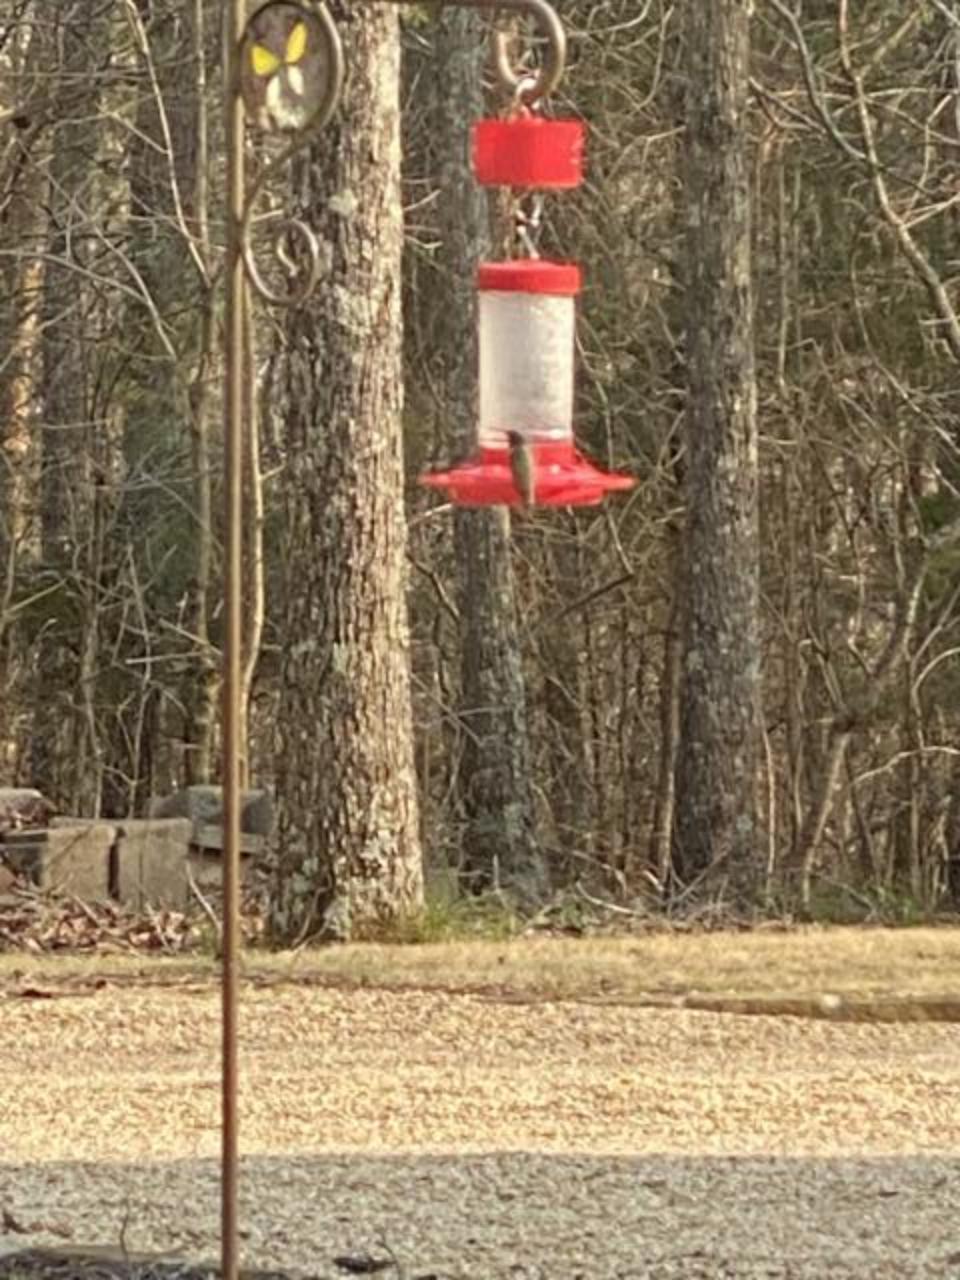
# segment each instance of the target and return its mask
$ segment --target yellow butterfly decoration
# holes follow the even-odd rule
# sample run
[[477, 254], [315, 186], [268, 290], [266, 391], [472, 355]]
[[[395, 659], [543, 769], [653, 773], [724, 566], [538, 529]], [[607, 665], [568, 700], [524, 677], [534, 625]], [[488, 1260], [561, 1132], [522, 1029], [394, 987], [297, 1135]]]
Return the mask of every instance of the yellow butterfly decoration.
[[308, 31], [306, 23], [301, 21], [295, 24], [289, 33], [282, 62], [276, 54], [265, 46], [255, 43], [251, 47], [251, 58], [253, 69], [256, 75], [262, 77], [274, 74], [282, 65], [291, 66], [300, 62], [306, 53]]

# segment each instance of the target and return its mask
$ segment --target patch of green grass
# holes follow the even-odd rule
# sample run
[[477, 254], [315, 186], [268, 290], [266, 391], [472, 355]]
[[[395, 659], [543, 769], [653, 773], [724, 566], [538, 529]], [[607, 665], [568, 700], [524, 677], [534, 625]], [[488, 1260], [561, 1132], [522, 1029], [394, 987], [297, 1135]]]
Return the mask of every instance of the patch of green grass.
[[915, 927], [933, 922], [937, 914], [908, 890], [880, 885], [857, 889], [835, 882], [824, 882], [813, 885], [807, 916], [812, 923], [824, 925], [879, 925], [891, 927]]
[[430, 893], [422, 911], [390, 926], [376, 941], [401, 945], [426, 944], [471, 940], [502, 941], [518, 935], [523, 923], [506, 901], [494, 894], [475, 896], [452, 897], [445, 893], [435, 894]]

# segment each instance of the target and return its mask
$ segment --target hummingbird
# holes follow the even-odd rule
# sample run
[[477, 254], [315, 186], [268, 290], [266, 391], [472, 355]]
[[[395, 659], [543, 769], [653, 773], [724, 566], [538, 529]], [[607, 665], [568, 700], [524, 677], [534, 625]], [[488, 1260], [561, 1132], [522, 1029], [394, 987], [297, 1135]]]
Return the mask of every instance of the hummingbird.
[[518, 431], [508, 430], [507, 435], [510, 452], [510, 465], [514, 486], [520, 498], [522, 507], [528, 508], [535, 504], [535, 475], [536, 465], [532, 446], [529, 440]]

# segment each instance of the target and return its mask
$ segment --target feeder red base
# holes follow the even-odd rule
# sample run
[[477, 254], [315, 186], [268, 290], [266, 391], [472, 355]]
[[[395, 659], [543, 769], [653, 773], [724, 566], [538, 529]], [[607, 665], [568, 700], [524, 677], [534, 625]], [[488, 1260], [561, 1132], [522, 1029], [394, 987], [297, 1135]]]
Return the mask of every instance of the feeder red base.
[[480, 184], [537, 189], [571, 189], [579, 186], [583, 179], [584, 125], [576, 120], [548, 120], [528, 114], [521, 114], [506, 120], [491, 119], [478, 122], [473, 128], [473, 169]]
[[[569, 441], [533, 444], [536, 469], [535, 505], [554, 506], [594, 505], [601, 501], [607, 492], [630, 489], [635, 479], [627, 475], [602, 471], [581, 455]], [[503, 448], [482, 448], [470, 459], [448, 470], [428, 473], [420, 477], [421, 484], [446, 491], [455, 504], [467, 506], [521, 505], [521, 497], [513, 481], [509, 449]]]

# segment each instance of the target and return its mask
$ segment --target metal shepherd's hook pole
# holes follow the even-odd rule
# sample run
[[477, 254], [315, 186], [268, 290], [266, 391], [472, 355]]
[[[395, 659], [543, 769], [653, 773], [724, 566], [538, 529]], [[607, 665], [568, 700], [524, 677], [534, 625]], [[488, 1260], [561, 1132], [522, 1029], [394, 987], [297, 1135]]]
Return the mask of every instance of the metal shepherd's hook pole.
[[244, 373], [243, 368], [243, 329], [247, 304], [242, 247], [242, 225], [246, 188], [245, 165], [244, 106], [239, 90], [240, 53], [246, 20], [246, 0], [230, 0], [226, 26], [224, 79], [226, 104], [227, 192], [226, 327], [224, 427], [224, 470], [225, 512], [224, 553], [225, 602], [222, 665], [223, 907], [222, 939], [222, 1111], [221, 1264], [223, 1280], [236, 1280], [239, 1272], [238, 1245], [238, 1021], [240, 929], [240, 718], [242, 625], [242, 492]]
[[[245, 421], [253, 370], [246, 367], [247, 334], [252, 296], [274, 306], [294, 306], [309, 297], [318, 276], [319, 248], [312, 230], [299, 219], [269, 214], [260, 223], [273, 233], [273, 272], [260, 268], [254, 243], [255, 207], [271, 178], [299, 152], [333, 113], [342, 84], [342, 55], [337, 30], [319, 0], [268, 0], [249, 11], [246, 0], [225, 0], [224, 41], [225, 126], [227, 185], [224, 424], [224, 626], [222, 662], [223, 906], [222, 940], [222, 1120], [221, 1267], [223, 1280], [237, 1280], [239, 1272], [238, 1223], [239, 1144], [238, 1103], [238, 1024], [240, 951], [240, 844], [241, 766], [246, 745], [242, 742], [243, 488], [246, 431], [255, 429], [254, 421]], [[286, 145], [259, 165], [255, 181], [248, 185], [245, 150], [246, 124], [286, 138]], [[299, 248], [299, 263], [290, 255]]]

